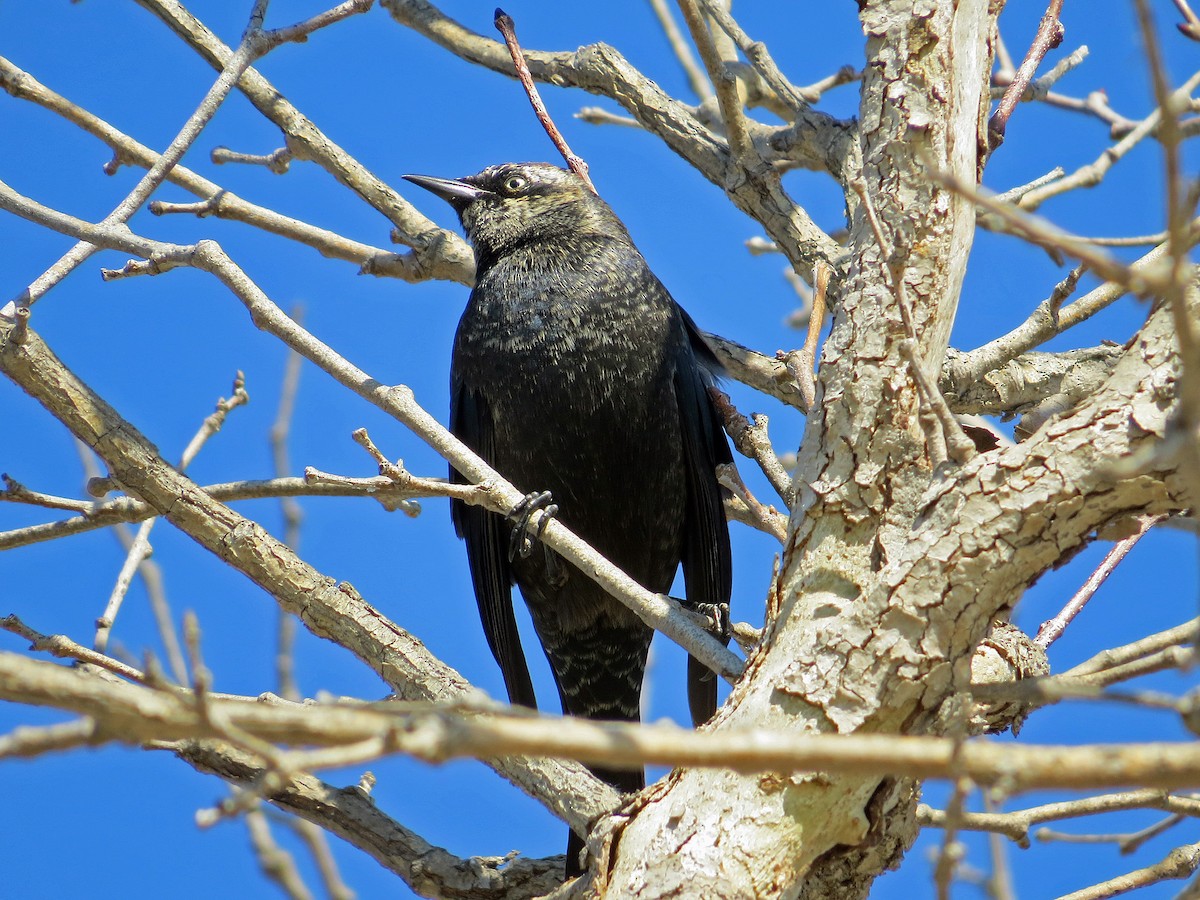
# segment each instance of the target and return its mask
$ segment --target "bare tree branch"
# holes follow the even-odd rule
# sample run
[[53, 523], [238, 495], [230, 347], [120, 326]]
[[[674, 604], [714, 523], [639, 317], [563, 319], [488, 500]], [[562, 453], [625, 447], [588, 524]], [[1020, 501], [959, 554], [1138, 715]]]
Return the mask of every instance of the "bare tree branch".
[[[307, 774], [295, 774], [270, 794], [269, 802], [338, 836], [369, 855], [382, 866], [398, 875], [411, 889], [424, 895], [469, 900], [523, 900], [547, 894], [562, 882], [562, 858], [541, 859], [478, 857], [463, 860], [432, 844], [383, 813], [367, 794], [355, 787], [339, 789]], [[266, 769], [248, 755], [211, 741], [182, 741], [163, 746], [197, 769], [258, 790]]]
[[647, 725], [492, 712], [439, 705], [404, 703], [307, 705], [210, 696], [211, 712], [205, 713], [189, 695], [117, 682], [9, 653], [0, 653], [0, 698], [39, 705], [50, 705], [93, 717], [101, 726], [92, 739], [136, 744], [204, 739], [228, 740], [231, 728], [266, 742], [324, 749], [297, 749], [279, 757], [293, 772], [314, 766], [349, 766], [390, 753], [403, 752], [431, 762], [467, 757], [490, 759], [500, 756], [555, 756], [608, 765], [633, 766], [649, 763], [713, 768], [743, 773], [809, 771], [856, 775], [886, 773], [927, 778], [969, 778], [977, 784], [999, 784], [1010, 793], [1046, 787], [1107, 787], [1130, 783], [1166, 789], [1185, 787], [1200, 779], [1200, 746], [1191, 743], [1105, 744], [1099, 754], [1088, 747], [1035, 746], [929, 737], [885, 735], [796, 735], [768, 729], [697, 731], [673, 725]]
[[[665, 94], [608, 45], [592, 45], [571, 53], [524, 50], [533, 77], [537, 80], [569, 85], [616, 100], [648, 131], [657, 135], [714, 183], [723, 188], [737, 205], [762, 223], [768, 234], [780, 244], [799, 271], [809, 272], [819, 258], [835, 268], [841, 251], [783, 191], [776, 180], [730, 179], [731, 152], [720, 139], [701, 124], [691, 110]], [[388, 0], [383, 4], [398, 22], [417, 31], [452, 52], [502, 74], [511, 75], [511, 60], [503, 45], [479, 35], [446, 16], [425, 0]], [[802, 133], [808, 142], [802, 151], [793, 145], [789, 152], [815, 160], [827, 160], [840, 169], [849, 150], [844, 127], [830, 118], [811, 114], [788, 131]]]

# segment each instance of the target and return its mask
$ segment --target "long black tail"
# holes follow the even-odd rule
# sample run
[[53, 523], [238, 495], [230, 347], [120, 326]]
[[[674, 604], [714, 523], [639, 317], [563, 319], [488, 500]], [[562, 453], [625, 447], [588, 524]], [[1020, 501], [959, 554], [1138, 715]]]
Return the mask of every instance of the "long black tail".
[[[563, 631], [557, 610], [564, 602], [563, 598], [549, 595], [542, 582], [518, 582], [524, 594], [556, 682], [564, 714], [596, 721], [639, 722], [641, 691], [649, 647], [653, 632], [631, 613], [616, 605], [600, 588], [573, 571], [570, 583], [574, 588], [569, 602], [582, 608], [612, 609], [585, 625]], [[644, 771], [589, 767], [596, 776], [623, 793], [635, 793], [645, 786]], [[568, 837], [566, 875], [573, 878], [583, 872], [579, 855], [585, 842], [572, 832]]]

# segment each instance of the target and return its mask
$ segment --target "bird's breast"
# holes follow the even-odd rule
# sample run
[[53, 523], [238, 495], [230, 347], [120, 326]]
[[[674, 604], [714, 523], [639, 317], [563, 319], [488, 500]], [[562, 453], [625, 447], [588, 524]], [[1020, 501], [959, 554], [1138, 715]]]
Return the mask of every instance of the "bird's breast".
[[673, 303], [656, 282], [648, 282], [641, 272], [624, 272], [602, 259], [574, 260], [575, 265], [522, 265], [520, 260], [493, 268], [479, 280], [460, 323], [455, 348], [455, 363], [469, 380], [483, 379], [494, 384], [499, 378], [530, 387], [551, 383], [565, 389], [584, 381], [597, 390], [657, 381], [661, 376], [672, 331]]
[[[489, 461], [522, 491], [551, 490], [565, 523], [643, 583], [665, 591], [678, 564], [686, 492], [680, 420], [674, 388], [675, 371], [682, 366], [693, 365], [675, 303], [633, 250], [632, 264], [593, 255], [567, 260], [529, 256], [504, 261], [481, 274], [458, 328], [453, 361], [455, 384], [484, 399], [491, 435]], [[574, 615], [566, 606], [555, 615]]]

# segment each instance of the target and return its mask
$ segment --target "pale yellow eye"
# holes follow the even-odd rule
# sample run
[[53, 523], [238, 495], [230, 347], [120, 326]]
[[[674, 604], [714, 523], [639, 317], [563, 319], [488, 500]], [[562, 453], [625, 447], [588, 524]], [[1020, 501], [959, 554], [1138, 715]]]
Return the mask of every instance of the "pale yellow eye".
[[502, 186], [505, 192], [511, 194], [516, 194], [525, 188], [528, 184], [528, 179], [520, 175], [512, 175], [505, 179]]

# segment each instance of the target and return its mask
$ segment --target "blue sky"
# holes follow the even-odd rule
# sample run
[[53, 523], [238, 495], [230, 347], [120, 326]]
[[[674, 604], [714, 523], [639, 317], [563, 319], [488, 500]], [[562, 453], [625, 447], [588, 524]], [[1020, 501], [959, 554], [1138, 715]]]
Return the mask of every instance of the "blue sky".
[[[198, 271], [101, 283], [98, 266], [119, 267], [125, 258], [108, 252], [83, 266], [36, 306], [32, 324], [61, 358], [174, 459], [240, 368], [252, 397], [188, 470], [199, 483], [271, 477], [268, 439], [286, 354], [277, 342], [254, 330], [240, 304]], [[193, 814], [224, 796], [223, 786], [164, 754], [109, 747], [0, 767], [0, 846], [5, 847], [5, 897], [258, 896], [270, 890], [256, 868], [240, 822], [197, 830]], [[327, 134], [436, 221], [455, 228], [453, 211], [399, 176], [413, 172], [456, 177], [499, 161], [555, 158], [515, 82], [468, 65], [395, 24], [383, 10], [375, 9], [262, 60], [260, 71]], [[582, 105], [616, 106], [585, 94], [550, 88], [543, 93], [550, 110], [661, 279], [703, 327], [769, 353], [802, 340], [784, 321], [796, 304], [779, 256], [750, 256], [743, 244], [762, 230], [654, 138], [630, 128], [588, 126], [570, 117]], [[356, 275], [354, 267], [235, 223], [138, 213], [130, 227], [148, 236], [184, 243], [214, 237], [284, 309], [303, 305], [305, 326], [379, 380], [410, 385], [426, 408], [445, 420], [450, 342], [467, 293], [459, 284], [408, 284]], [[132, 4], [0, 1], [0, 53], [52, 88], [153, 148], [165, 147], [216, 75], [151, 15]], [[300, 551], [317, 569], [354, 587], [472, 681], [497, 697], [504, 689], [477, 622], [463, 555], [440, 500], [413, 521], [363, 500], [306, 500]], [[435, 768], [394, 758], [375, 765], [377, 803], [404, 824], [456, 854], [561, 853], [565, 827], [480, 765], [462, 762]], [[196, 611], [217, 690], [254, 695], [273, 689], [274, 601], [164, 523], [152, 539], [176, 616]], [[210, 164], [206, 153], [217, 144], [260, 154], [281, 146], [279, 132], [234, 94], [184, 163], [246, 199], [385, 248], [390, 224], [314, 165], [298, 162], [282, 177], [260, 168]], [[44, 110], [3, 95], [0, 99], [0, 179], [45, 204], [98, 221], [136, 184], [140, 170], [103, 175], [106, 147]], [[1195, 615], [1197, 589], [1195, 538], [1163, 530], [1141, 544], [1050, 654], [1056, 669]], [[113, 535], [102, 531], [0, 555], [0, 614], [14, 612], [42, 632], [63, 632], [86, 644], [124, 557]], [[294, 475], [307, 465], [348, 475], [373, 475], [374, 466], [349, 436], [367, 426], [379, 447], [418, 474], [442, 475], [445, 465], [414, 436], [305, 365], [290, 446]], [[567, 49], [607, 41], [676, 97], [691, 95], [646, 3], [592, 4], [571, 11], [530, 0], [506, 5], [529, 48]], [[968, 350], [1020, 323], [1065, 271], [1010, 238], [983, 235], [973, 253], [952, 344]], [[1051, 62], [1086, 42], [1092, 56], [1058, 85], [1075, 96], [1103, 87], [1113, 107], [1136, 120], [1150, 110], [1150, 96], [1130, 4], [1120, 0], [1066, 5], [1066, 41]], [[861, 59], [862, 37], [850, 4], [751, 4], [735, 10], [750, 35], [763, 38], [794, 83], [808, 84]], [[1071, 113], [1026, 105], [1018, 111], [984, 181], [998, 191], [1026, 182], [1060, 164], [1069, 171], [1099, 155], [1108, 143], [1106, 126]], [[1095, 188], [1049, 204], [1042, 211], [1064, 227], [1087, 234], [1145, 234], [1162, 228], [1157, 148], [1145, 143]], [[69, 433], [31, 400], [5, 381], [0, 384], [0, 469], [36, 490], [79, 497], [83, 474]], [[1159, 859], [1175, 844], [1197, 839], [1192, 822], [1125, 859], [1113, 850], [1059, 846], [1010, 851], [1020, 896], [1051, 896]], [[1034, 716], [1021, 740], [1068, 743], [1126, 736], [1184, 738], [1161, 714], [1075, 705]], [[72, 241], [5, 216], [0, 219], [0, 303], [12, 298], [68, 248]], [[296, 652], [303, 693], [381, 697], [386, 687], [341, 649], [302, 633]], [[758, 622], [776, 545], [763, 535], [735, 526], [735, 618]], [[1015, 617], [1029, 631], [1058, 610], [1107, 549], [1096, 545], [1030, 589]], [[660, 639], [651, 666], [650, 718], [684, 718], [682, 654]], [[1129, 338], [1146, 311], [1129, 298], [1051, 345], [1052, 350]], [[133, 659], [159, 647], [141, 585], [136, 582], [114, 631], [114, 643]], [[823, 228], [842, 225], [842, 199], [829, 179], [795, 172], [784, 183]], [[877, 888], [877, 897], [928, 896], [934, 831]], [[336, 845], [342, 872], [361, 897], [406, 895], [393, 877], [351, 847]], [[795, 449], [803, 418], [773, 401], [731, 384], [741, 410], [767, 412], [779, 451]], [[236, 41], [251, 5], [207, 0], [188, 7], [226, 41]], [[1025, 52], [1042, 5], [1013, 0], [1000, 21], [1014, 56]], [[1176, 81], [1196, 68], [1197, 47], [1162, 29]], [[491, 35], [492, 6], [456, 1], [441, 8], [475, 29]], [[61, 720], [57, 714], [0, 704], [0, 730]], [[53, 519], [47, 511], [2, 504], [0, 530]], [[283, 523], [277, 504], [257, 500], [237, 507], [278, 534]], [[322, 7], [307, 1], [274, 4], [267, 24], [287, 24]], [[853, 115], [858, 95], [851, 85], [832, 92], [820, 106], [837, 115]], [[557, 707], [543, 661], [532, 660], [544, 708]], [[1145, 814], [1108, 819], [1104, 830], [1139, 827], [1155, 817]], [[968, 862], [987, 868], [985, 845], [971, 841]], [[323, 774], [333, 784], [355, 784], [358, 770]], [[1145, 684], [1180, 691], [1185, 680], [1163, 676]], [[24, 650], [24, 642], [0, 633], [0, 650]], [[169, 185], [158, 197], [191, 199]]]

